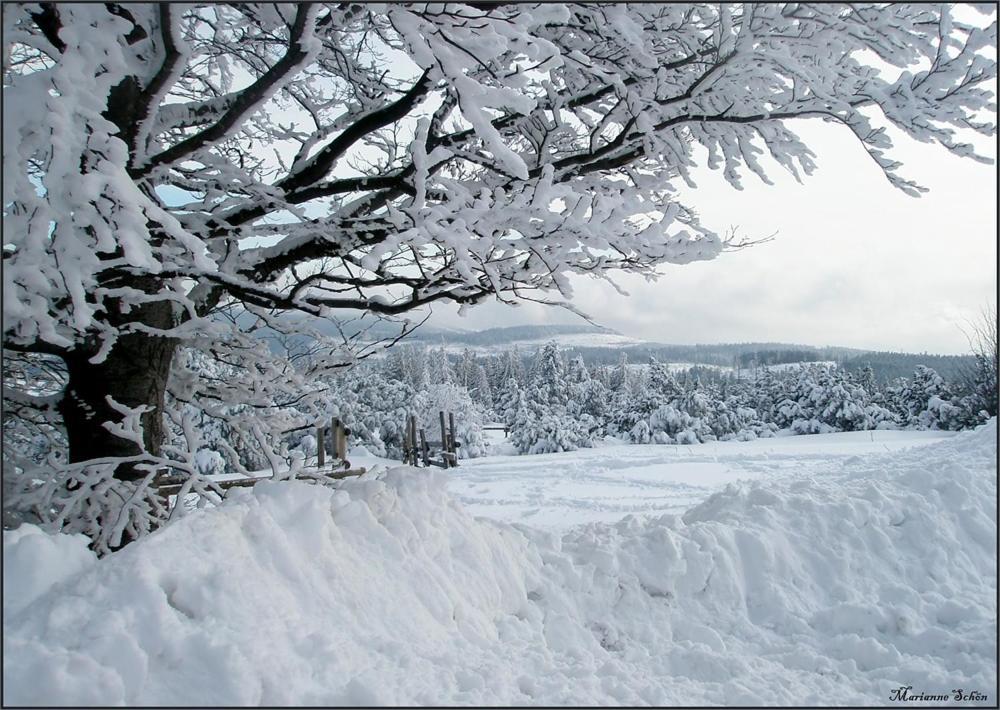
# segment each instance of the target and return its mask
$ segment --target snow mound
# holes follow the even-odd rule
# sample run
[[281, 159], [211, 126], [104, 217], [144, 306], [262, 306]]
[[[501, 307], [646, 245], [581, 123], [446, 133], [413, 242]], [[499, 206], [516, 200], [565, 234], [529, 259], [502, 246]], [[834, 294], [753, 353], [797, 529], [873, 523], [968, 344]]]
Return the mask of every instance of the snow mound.
[[886, 705], [892, 689], [910, 685], [914, 692], [945, 693], [956, 687], [992, 694], [996, 681], [996, 420], [983, 428], [931, 446], [891, 454], [853, 457], [838, 471], [812, 480], [731, 485], [684, 515], [587, 525], [562, 536], [472, 517], [447, 496], [444, 472], [399, 468], [346, 481], [336, 490], [296, 483], [261, 483], [212, 510], [200, 511], [100, 562], [88, 564], [24, 607], [5, 608], [4, 699], [5, 704], [303, 705], [436, 704], [715, 704]]
[[3, 532], [3, 610], [4, 618], [19, 612], [35, 599], [62, 581], [72, 577], [96, 562], [96, 555], [88, 548], [89, 540], [85, 535], [48, 534], [36, 525], [23, 524], [15, 530]]

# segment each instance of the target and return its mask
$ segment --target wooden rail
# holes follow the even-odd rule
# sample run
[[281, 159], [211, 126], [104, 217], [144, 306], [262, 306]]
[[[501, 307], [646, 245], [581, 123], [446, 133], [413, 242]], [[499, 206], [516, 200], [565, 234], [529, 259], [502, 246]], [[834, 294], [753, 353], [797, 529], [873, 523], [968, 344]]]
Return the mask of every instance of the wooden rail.
[[[347, 459], [348, 438], [350, 432], [339, 418], [333, 417], [329, 426], [317, 426], [316, 431], [317, 450], [316, 457], [316, 470], [308, 472], [296, 480], [315, 482], [326, 482], [366, 473], [365, 467], [353, 469]], [[181, 490], [188, 479], [187, 475], [169, 474], [163, 472], [154, 479], [153, 486], [162, 496], [177, 495]], [[210, 480], [212, 485], [224, 491], [237, 487], [250, 487], [263, 480], [273, 480], [273, 475], [267, 476], [221, 480]], [[323, 470], [327, 464], [326, 453], [331, 453], [331, 470]]]
[[[294, 479], [300, 481], [322, 483], [324, 479], [337, 480], [366, 473], [367, 469], [363, 467], [355, 469], [347, 469], [313, 473]], [[212, 484], [224, 491], [236, 487], [251, 487], [260, 481], [273, 480], [273, 476], [268, 476], [221, 480], [211, 480]], [[155, 486], [161, 495], [177, 495], [186, 481], [186, 476], [168, 476]]]

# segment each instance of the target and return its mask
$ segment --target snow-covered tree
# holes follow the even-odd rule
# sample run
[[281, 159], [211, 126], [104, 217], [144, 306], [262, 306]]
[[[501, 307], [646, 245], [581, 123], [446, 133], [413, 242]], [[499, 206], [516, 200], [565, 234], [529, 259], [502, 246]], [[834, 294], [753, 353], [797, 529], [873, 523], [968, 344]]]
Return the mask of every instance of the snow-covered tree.
[[495, 396], [494, 403], [494, 410], [499, 420], [508, 426], [512, 425], [523, 402], [524, 396], [523, 389], [515, 378], [508, 378]]
[[455, 379], [456, 384], [467, 389], [472, 389], [474, 386], [474, 381], [478, 364], [476, 356], [469, 348], [465, 348], [454, 367]]
[[920, 364], [915, 370], [912, 378], [903, 380], [896, 389], [894, 402], [896, 410], [904, 424], [923, 429], [960, 429], [964, 419], [962, 408], [955, 402], [956, 398], [951, 388], [934, 369]]
[[490, 384], [493, 393], [500, 393], [512, 380], [520, 385], [526, 381], [526, 375], [519, 351], [515, 347], [504, 351], [500, 356], [493, 358], [488, 373], [491, 377]]
[[[573, 392], [567, 377], [567, 368], [562, 354], [555, 342], [549, 342], [537, 354], [532, 367], [529, 381], [523, 391], [523, 404], [519, 404], [513, 421], [511, 441], [521, 453], [543, 453], [572, 450], [591, 445], [593, 423], [578, 416], [574, 407], [569, 406]], [[583, 375], [577, 367], [574, 371], [579, 379]]]
[[564, 411], [569, 399], [569, 388], [566, 376], [566, 366], [562, 353], [555, 342], [550, 342], [539, 351], [534, 361], [529, 377], [529, 382], [526, 389], [529, 401], [541, 407], [556, 409]]
[[780, 384], [773, 399], [773, 420], [780, 429], [789, 428], [796, 433], [801, 434], [827, 433], [835, 430], [831, 426], [821, 421], [817, 415], [816, 404], [822, 390], [817, 381], [821, 369], [815, 366], [800, 366], [786, 370], [779, 379]]
[[364, 446], [375, 455], [397, 458], [401, 457], [407, 417], [413, 413], [415, 392], [411, 386], [405, 382], [387, 377], [380, 369], [366, 365], [353, 368], [334, 382], [330, 389], [327, 401], [326, 419], [337, 416], [351, 432], [351, 440]]
[[428, 356], [428, 384], [448, 384], [454, 382], [454, 376], [452, 371], [452, 367], [447, 354], [443, 347], [439, 347], [431, 350]]
[[420, 391], [427, 387], [430, 380], [427, 349], [422, 346], [402, 344], [391, 349], [386, 357], [383, 369], [384, 374], [389, 378], [404, 382], [416, 391]]
[[895, 134], [937, 144], [957, 155], [978, 158], [961, 132], [994, 133], [989, 83], [996, 67], [985, 51], [996, 42], [996, 24], [953, 21], [947, 6], [908, 4], [399, 4], [95, 4], [11, 3], [4, 7], [4, 348], [61, 358], [67, 379], [57, 406], [73, 463], [116, 458], [115, 478], [144, 481], [161, 461], [168, 429], [167, 391], [179, 347], [197, 347], [241, 366], [248, 379], [272, 376], [279, 367], [258, 368], [259, 348], [231, 347], [240, 324], [216, 318], [219, 309], [238, 305], [256, 320], [285, 309], [325, 318], [338, 311], [393, 316], [436, 301], [473, 304], [495, 295], [507, 300], [536, 291], [569, 294], [568, 273], [652, 272], [657, 265], [715, 258], [727, 242], [678, 201], [673, 184], [704, 156], [736, 187], [747, 174], [765, 177], [776, 166], [797, 175], [812, 173], [814, 153], [794, 133], [797, 120], [819, 118], [852, 133], [894, 186], [915, 195], [894, 155]]
[[513, 425], [510, 440], [521, 454], [535, 454], [571, 451], [591, 445], [591, 438], [582, 421], [556, 412], [536, 409], [529, 404], [519, 409]]
[[839, 431], [865, 430], [874, 428], [874, 423], [867, 412], [868, 394], [862, 387], [853, 383], [849, 377], [839, 369], [823, 367], [818, 369], [817, 381], [810, 398], [818, 419]]
[[485, 412], [492, 413], [494, 405], [494, 400], [487, 373], [485, 368], [481, 363], [477, 363], [475, 367], [470, 393], [474, 400], [482, 407]]
[[627, 353], [622, 352], [619, 358], [619, 362], [609, 375], [608, 389], [616, 393], [623, 392], [628, 389], [630, 380]]

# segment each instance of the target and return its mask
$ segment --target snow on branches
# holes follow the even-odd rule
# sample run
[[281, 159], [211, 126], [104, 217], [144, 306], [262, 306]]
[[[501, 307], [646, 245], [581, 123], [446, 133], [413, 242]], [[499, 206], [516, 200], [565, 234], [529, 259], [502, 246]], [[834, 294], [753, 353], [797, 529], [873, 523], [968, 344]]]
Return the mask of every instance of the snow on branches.
[[[197, 347], [250, 379], [246, 387], [215, 388], [235, 397], [211, 416], [234, 422], [241, 407], [284, 407], [299, 376], [267, 361], [267, 352], [243, 345], [246, 322], [223, 314], [235, 310], [280, 331], [271, 314], [290, 310], [325, 319], [349, 312], [391, 317], [440, 300], [472, 305], [492, 296], [514, 300], [554, 291], [568, 299], [573, 272], [606, 278], [616, 270], [652, 274], [657, 265], [713, 259], [730, 243], [678, 201], [675, 185], [701, 163], [720, 170], [735, 188], [749, 173], [765, 181], [775, 168], [800, 176], [813, 171], [815, 154], [794, 133], [798, 119], [830, 120], [849, 129], [895, 187], [916, 194], [893, 152], [900, 133], [982, 161], [965, 139], [969, 132], [993, 135], [996, 22], [988, 17], [972, 24], [951, 17], [949, 7], [911, 4], [358, 4], [91, 4], [15, 3], [4, 7], [3, 340], [6, 350], [62, 358], [67, 376], [59, 404], [39, 400], [38, 406], [61, 416], [71, 463], [161, 455], [169, 436], [168, 406], [178, 351]], [[357, 343], [346, 337], [342, 352], [329, 351], [325, 367], [349, 364]], [[125, 412], [139, 412], [142, 437], [125, 436]], [[117, 477], [135, 481], [139, 473], [115, 467]]]
[[849, 127], [895, 185], [910, 192], [919, 189], [901, 174], [889, 128], [981, 160], [960, 135], [969, 129], [992, 135], [990, 82], [996, 65], [981, 51], [995, 41], [996, 23], [980, 28], [951, 20], [947, 9], [922, 5], [686, 4], [620, 5], [169, 5], [16, 5], [4, 12], [4, 40], [11, 49], [6, 73], [5, 215], [5, 336], [13, 343], [63, 349], [94, 339], [109, 346], [119, 332], [148, 331], [122, 314], [136, 301], [167, 301], [174, 319], [160, 328], [172, 336], [226, 298], [323, 315], [329, 307], [395, 313], [438, 299], [474, 303], [489, 294], [538, 288], [566, 290], [569, 271], [645, 270], [662, 262], [682, 263], [717, 256], [724, 241], [677, 202], [670, 185], [700, 159], [699, 146], [736, 187], [748, 171], [767, 181], [768, 160], [797, 175], [813, 170], [813, 153], [794, 134], [794, 118], [819, 117]]

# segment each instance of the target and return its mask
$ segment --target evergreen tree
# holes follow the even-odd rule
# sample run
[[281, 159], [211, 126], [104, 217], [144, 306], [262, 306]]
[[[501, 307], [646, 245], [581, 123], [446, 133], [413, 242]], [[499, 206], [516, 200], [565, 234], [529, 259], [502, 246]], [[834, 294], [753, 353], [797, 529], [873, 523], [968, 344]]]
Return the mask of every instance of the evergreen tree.
[[874, 422], [868, 412], [868, 395], [864, 388], [853, 383], [851, 378], [839, 369], [821, 368], [816, 407], [819, 419], [830, 426], [840, 431], [868, 430], [874, 428]]
[[564, 413], [569, 396], [569, 390], [566, 378], [566, 368], [560, 350], [555, 342], [549, 342], [539, 352], [532, 367], [527, 394], [529, 402], [541, 408], [548, 408]]
[[585, 364], [581, 355], [571, 359], [567, 367], [566, 374], [566, 379], [568, 383], [572, 385], [586, 383], [590, 378], [590, 373]]
[[651, 357], [651, 361], [648, 371], [647, 382], [650, 395], [654, 397], [660, 402], [672, 402], [682, 396], [684, 391], [683, 387], [679, 384], [667, 365]]
[[461, 386], [471, 390], [475, 385], [476, 370], [479, 366], [475, 355], [469, 348], [465, 348], [461, 356], [455, 366], [455, 382]]
[[616, 393], [624, 390], [628, 387], [629, 381], [628, 360], [626, 352], [622, 352], [620, 356], [618, 365], [610, 374], [608, 386], [609, 390]]
[[387, 378], [396, 380], [407, 384], [415, 391], [421, 391], [429, 384], [428, 363], [428, 355], [426, 347], [407, 344], [395, 347], [390, 350], [384, 361], [383, 372]]
[[475, 368], [472, 387], [470, 393], [475, 401], [487, 412], [491, 413], [493, 411], [494, 403], [491, 389], [485, 367], [481, 364], [477, 364]]
[[494, 399], [494, 410], [499, 420], [509, 427], [513, 425], [520, 409], [524, 402], [524, 393], [516, 378], [511, 377], [505, 381]]
[[334, 381], [330, 397], [328, 415], [340, 418], [351, 432], [351, 440], [366, 447], [373, 454], [384, 457], [401, 458], [406, 419], [413, 409], [413, 401], [416, 394], [413, 388], [405, 382], [388, 377], [378, 368], [365, 365], [359, 365]]
[[591, 446], [591, 434], [585, 423], [570, 412], [570, 385], [566, 378], [566, 366], [556, 342], [550, 342], [539, 351], [532, 366], [529, 382], [524, 393], [524, 402], [526, 406], [519, 409], [515, 417], [512, 438], [514, 444], [521, 453], [542, 453], [573, 450], [581, 446]]
[[921, 365], [915, 369], [912, 379], [903, 381], [896, 391], [895, 405], [904, 423], [916, 428], [927, 429], [943, 429], [956, 428], [961, 425], [962, 415], [961, 409], [951, 402], [954, 398], [950, 389], [939, 374], [931, 368]]
[[428, 384], [445, 384], [454, 382], [452, 370], [447, 354], [443, 347], [440, 347], [431, 351], [428, 360]]

